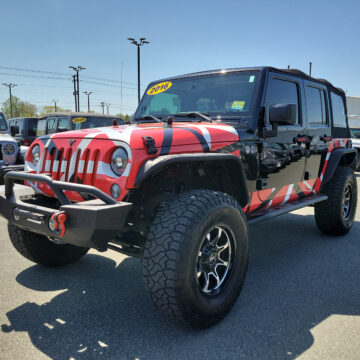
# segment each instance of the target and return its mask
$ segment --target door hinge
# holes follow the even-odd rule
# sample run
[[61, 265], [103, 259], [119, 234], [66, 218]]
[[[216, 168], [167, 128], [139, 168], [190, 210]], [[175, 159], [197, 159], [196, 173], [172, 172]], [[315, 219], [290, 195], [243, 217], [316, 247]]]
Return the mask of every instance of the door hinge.
[[267, 179], [259, 179], [258, 181], [257, 179], [256, 185], [256, 189], [259, 190], [263, 190], [267, 185], [268, 184]]

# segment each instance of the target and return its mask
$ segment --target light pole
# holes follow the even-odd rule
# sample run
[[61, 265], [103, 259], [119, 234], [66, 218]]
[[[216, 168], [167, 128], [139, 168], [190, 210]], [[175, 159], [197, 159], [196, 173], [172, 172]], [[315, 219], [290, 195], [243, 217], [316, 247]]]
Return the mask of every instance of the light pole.
[[12, 100], [12, 94], [11, 89], [15, 87], [16, 86], [18, 85], [11, 83], [8, 84], [4, 83], [3, 84], [3, 85], [8, 87], [9, 88], [9, 92], [10, 106], [10, 111], [11, 117], [13, 117], [13, 113]]
[[85, 67], [81, 66], [76, 66], [78, 67], [73, 66], [69, 66], [69, 68], [73, 69], [76, 73], [76, 79], [77, 87], [76, 91], [77, 95], [77, 111], [80, 111], [80, 101], [79, 80], [79, 72], [82, 70], [86, 69]]
[[100, 103], [100, 105], [102, 108], [102, 112], [104, 115], [104, 110], [105, 102], [104, 101]]
[[140, 47], [144, 45], [145, 44], [149, 44], [150, 42], [145, 39], [147, 38], [140, 38], [139, 41], [137, 41], [133, 38], [128, 38], [129, 41], [136, 46], [137, 46], [137, 56], [138, 74], [138, 104], [140, 101]]
[[54, 109], [56, 113], [57, 111], [57, 104], [58, 100], [53, 100], [54, 104]]
[[82, 92], [86, 95], [87, 95], [88, 101], [88, 111], [90, 114], [90, 95], [94, 92], [90, 92], [84, 91], [86, 92]]

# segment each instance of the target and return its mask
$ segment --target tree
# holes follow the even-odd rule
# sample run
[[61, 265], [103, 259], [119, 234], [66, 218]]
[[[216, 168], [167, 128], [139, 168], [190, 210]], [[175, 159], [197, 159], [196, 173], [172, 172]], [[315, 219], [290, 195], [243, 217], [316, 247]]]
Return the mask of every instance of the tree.
[[[12, 96], [12, 117], [29, 117], [36, 116], [38, 111], [37, 106], [28, 102], [22, 101], [17, 97], [16, 96]], [[5, 115], [7, 119], [11, 118], [11, 112], [10, 99], [9, 99], [2, 103], [2, 110]]]
[[[47, 115], [47, 114], [55, 112], [55, 107], [53, 106], [45, 106], [41, 108], [40, 115]], [[59, 112], [71, 112], [71, 110], [69, 109], [63, 109], [58, 106], [57, 105], [56, 111]]]
[[127, 114], [123, 114], [119, 113], [120, 114], [116, 114], [116, 117], [120, 117], [121, 118], [127, 123], [129, 123], [131, 118], [131, 115]]

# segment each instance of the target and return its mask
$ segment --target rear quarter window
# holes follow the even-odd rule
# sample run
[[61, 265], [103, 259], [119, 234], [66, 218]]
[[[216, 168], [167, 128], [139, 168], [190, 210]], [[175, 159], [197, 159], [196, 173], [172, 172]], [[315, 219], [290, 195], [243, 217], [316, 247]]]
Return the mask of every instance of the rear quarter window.
[[331, 93], [332, 112], [333, 118], [333, 126], [336, 127], [345, 128], [347, 127], [346, 123], [346, 119], [344, 102], [343, 97], [340, 96], [332, 92]]

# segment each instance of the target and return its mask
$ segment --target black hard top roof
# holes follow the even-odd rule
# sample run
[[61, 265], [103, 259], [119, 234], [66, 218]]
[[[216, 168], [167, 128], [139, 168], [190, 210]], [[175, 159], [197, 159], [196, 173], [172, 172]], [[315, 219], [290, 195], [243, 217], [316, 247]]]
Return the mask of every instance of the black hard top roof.
[[40, 118], [36, 116], [37, 117], [25, 116], [23, 116], [21, 117], [10, 118], [6, 120], [8, 121], [13, 120], [30, 119], [36, 119]]
[[76, 112], [56, 112], [52, 113], [49, 113], [40, 117], [42, 119], [47, 117], [62, 116], [77, 116], [81, 117], [84, 116], [91, 117], [89, 116], [103, 117], [115, 119], [121, 119], [120, 117], [111, 115], [96, 113]]
[[328, 81], [324, 79], [316, 78], [312, 77], [308, 75], [302, 71], [297, 69], [281, 69], [269, 66], [261, 66], [259, 67], [252, 67], [234, 68], [220, 69], [197, 72], [172, 77], [158, 80], [157, 82], [184, 78], [202, 76], [215, 74], [225, 72], [251, 71], [272, 71], [289, 75], [300, 77], [307, 80], [317, 82], [330, 87], [344, 94], [346, 93], [342, 89], [334, 86]]

